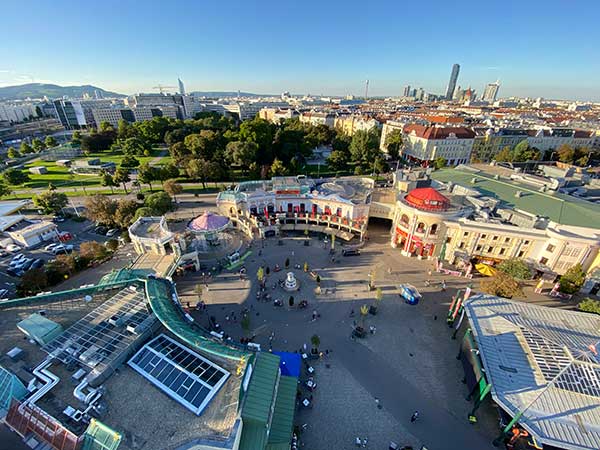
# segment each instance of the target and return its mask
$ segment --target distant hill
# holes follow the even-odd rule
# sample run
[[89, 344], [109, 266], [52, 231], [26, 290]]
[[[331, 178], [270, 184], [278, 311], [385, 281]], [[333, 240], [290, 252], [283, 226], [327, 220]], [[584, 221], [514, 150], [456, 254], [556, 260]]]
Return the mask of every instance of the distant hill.
[[92, 85], [72, 86], [61, 86], [53, 84], [29, 83], [23, 85], [0, 87], [0, 100], [20, 100], [28, 98], [42, 98], [46, 96], [51, 99], [66, 96], [72, 98], [81, 98], [86, 93], [93, 97], [96, 89], [105, 97], [125, 97], [125, 95], [108, 91]]
[[268, 97], [273, 95], [267, 94], [258, 94], [245, 92], [229, 91], [195, 91], [190, 94], [197, 96], [204, 97], [221, 97], [219, 98], [228, 97], [237, 97], [239, 93], [240, 97]]

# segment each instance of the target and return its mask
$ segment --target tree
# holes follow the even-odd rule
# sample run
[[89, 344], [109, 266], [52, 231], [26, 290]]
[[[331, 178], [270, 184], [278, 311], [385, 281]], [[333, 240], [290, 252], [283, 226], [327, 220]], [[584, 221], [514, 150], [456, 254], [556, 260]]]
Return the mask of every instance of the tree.
[[158, 176], [161, 181], [166, 181], [166, 180], [178, 178], [180, 175], [179, 167], [173, 163], [169, 163], [164, 165], [159, 168]]
[[116, 137], [116, 132], [113, 130], [108, 130], [108, 131], [96, 133], [91, 133], [82, 137], [81, 140], [81, 149], [87, 154], [91, 153], [95, 153], [105, 151], [111, 147], [115, 141]]
[[80, 257], [85, 259], [89, 262], [97, 260], [101, 260], [108, 256], [108, 252], [107, 248], [103, 245], [95, 241], [88, 241], [80, 243], [80, 248], [79, 253]]
[[494, 276], [485, 279], [481, 281], [480, 286], [482, 291], [489, 294], [502, 297], [509, 298], [517, 296], [524, 296], [519, 282], [511, 276], [506, 273], [499, 270]]
[[374, 128], [369, 131], [359, 130], [352, 136], [352, 140], [349, 148], [352, 162], [363, 169], [363, 171], [367, 171], [371, 169], [376, 158], [381, 156], [381, 152], [379, 149], [379, 134], [378, 129]]
[[126, 195], [127, 193], [127, 188], [126, 183], [130, 181], [130, 179], [129, 170], [125, 168], [121, 167], [118, 167], [113, 175], [113, 179], [115, 183], [121, 183], [125, 192]]
[[136, 128], [129, 122], [125, 120], [121, 119], [118, 123], [117, 133], [118, 139], [123, 140], [133, 137], [137, 137], [138, 132]]
[[443, 157], [439, 157], [434, 160], [434, 164], [433, 164], [436, 169], [440, 169], [444, 168], [447, 164], [447, 162], [445, 158]]
[[35, 206], [42, 209], [45, 214], [54, 214], [59, 212], [67, 205], [68, 201], [66, 194], [57, 192], [50, 189], [40, 194], [33, 196], [33, 202]]
[[348, 164], [350, 160], [350, 156], [348, 152], [343, 151], [339, 150], [333, 150], [327, 160], [327, 163], [330, 168], [336, 171], [343, 171], [347, 170]]
[[38, 153], [46, 148], [43, 142], [38, 138], [34, 138], [31, 145], [34, 151], [37, 153]]
[[311, 338], [311, 343], [315, 351], [314, 352], [314, 353], [318, 353], [318, 348], [320, 344], [321, 343], [320, 338], [318, 335], [314, 334]]
[[227, 144], [225, 152], [226, 158], [233, 163], [241, 167], [246, 172], [250, 165], [256, 160], [258, 149], [258, 145], [253, 142], [234, 141]]
[[59, 144], [58, 143], [54, 137], [50, 135], [48, 137], [47, 135], [44, 142], [46, 147], [49, 148], [55, 147]]
[[264, 280], [265, 274], [264, 270], [262, 266], [260, 266], [257, 271], [257, 275], [256, 273], [257, 279], [262, 286]]
[[177, 183], [175, 179], [169, 179], [164, 182], [163, 187], [166, 193], [169, 194], [177, 203], [176, 196], [176, 195], [180, 194], [183, 190], [183, 188], [181, 184]]
[[101, 174], [101, 185], [106, 187], [110, 187], [112, 193], [114, 194], [114, 187], [118, 187], [118, 184], [114, 179], [113, 175], [110, 172], [106, 171], [102, 171]]
[[15, 168], [11, 168], [4, 171], [3, 175], [4, 181], [10, 185], [21, 185], [30, 180], [29, 175], [25, 172], [21, 170]]
[[191, 151], [187, 148], [184, 142], [176, 142], [169, 147], [169, 152], [173, 159], [178, 163], [182, 162], [186, 158], [191, 155]]
[[100, 195], [94, 195], [86, 199], [85, 206], [86, 207], [85, 214], [88, 219], [97, 223], [112, 227], [115, 225], [115, 214], [117, 210], [117, 202], [109, 197]]
[[360, 319], [361, 327], [364, 328], [366, 318], [369, 312], [369, 308], [368, 305], [362, 305], [360, 308], [359, 313], [360, 311]]
[[163, 192], [158, 192], [150, 195], [145, 199], [144, 206], [148, 208], [152, 211], [152, 215], [156, 216], [160, 216], [165, 214], [166, 212], [171, 211], [173, 207], [171, 198], [167, 193]]
[[512, 162], [525, 162], [531, 160], [535, 160], [539, 159], [539, 155], [537, 151], [529, 146], [528, 140], [523, 140], [518, 143], [512, 151]]
[[558, 158], [561, 162], [566, 163], [571, 163], [574, 161], [575, 157], [575, 151], [570, 145], [566, 144], [562, 144], [558, 149], [557, 152]]
[[528, 280], [532, 278], [532, 272], [530, 268], [523, 260], [519, 259], [510, 259], [501, 262], [497, 267], [497, 269], [519, 280]]
[[142, 139], [138, 137], [131, 137], [119, 142], [121, 149], [125, 155], [144, 155], [146, 151], [151, 150], [151, 146]]
[[211, 130], [203, 130], [196, 134], [191, 134], [185, 137], [184, 142], [186, 148], [189, 149], [194, 156], [208, 160], [212, 159], [221, 142], [221, 137], [219, 133]]
[[49, 285], [48, 281], [48, 277], [45, 270], [38, 268], [32, 269], [25, 272], [16, 288], [16, 292], [19, 297], [22, 297], [34, 295], [44, 290]]
[[74, 131], [72, 135], [71, 142], [73, 145], [77, 145], [77, 146], [81, 144], [81, 133], [78, 129], [77, 131]]
[[403, 143], [403, 134], [401, 129], [394, 129], [386, 135], [385, 140], [385, 146], [388, 154], [392, 160], [397, 160], [399, 157], [402, 149]]
[[20, 153], [21, 155], [30, 154], [34, 152], [34, 150], [26, 141], [22, 141], [20, 147]]
[[222, 178], [224, 171], [220, 164], [214, 161], [208, 161], [204, 159], [193, 159], [188, 162], [186, 171], [191, 178], [199, 180], [203, 183], [203, 188], [206, 188], [206, 181], [218, 181]]
[[101, 132], [105, 132], [110, 131], [114, 132], [115, 130], [113, 125], [107, 121], [103, 121], [100, 123], [99, 130]]
[[0, 180], [0, 198], [5, 196], [9, 195], [12, 191], [8, 185], [2, 180]]
[[121, 199], [117, 203], [117, 205], [114, 216], [114, 221], [117, 226], [122, 229], [125, 229], [130, 226], [133, 222], [136, 212], [139, 207], [138, 203], [135, 200]]
[[239, 137], [241, 141], [252, 142], [256, 144], [260, 150], [259, 163], [269, 163], [270, 161], [269, 157], [272, 153], [272, 149], [274, 134], [274, 125], [263, 119], [257, 117], [252, 120], [243, 121], [240, 126]]
[[600, 314], [600, 301], [589, 298], [585, 299], [579, 303], [578, 308], [580, 311], [589, 312], [597, 314]]
[[154, 215], [153, 211], [151, 208], [145, 207], [141, 207], [136, 210], [134, 220], [136, 220], [141, 217], [150, 217]]
[[273, 176], [282, 176], [286, 174], [287, 173], [287, 169], [284, 165], [282, 161], [276, 158], [273, 162], [270, 168], [270, 174]]
[[120, 166], [124, 168], [131, 169], [138, 167], [140, 165], [140, 161], [132, 155], [126, 154], [121, 161]]
[[137, 173], [137, 178], [139, 182], [149, 185], [151, 192], [152, 190], [152, 182], [159, 179], [158, 169], [153, 166], [151, 166], [147, 163], [144, 163], [139, 166]]
[[8, 158], [13, 159], [19, 158], [21, 156], [19, 152], [12, 147], [9, 147], [7, 153]]
[[495, 160], [499, 162], [511, 162], [513, 158], [513, 155], [510, 147], [506, 146], [495, 156]]
[[575, 264], [566, 271], [564, 275], [561, 276], [559, 281], [560, 285], [559, 288], [560, 292], [568, 294], [573, 294], [579, 291], [579, 290], [585, 281], [585, 277], [586, 275], [582, 268], [581, 264]]

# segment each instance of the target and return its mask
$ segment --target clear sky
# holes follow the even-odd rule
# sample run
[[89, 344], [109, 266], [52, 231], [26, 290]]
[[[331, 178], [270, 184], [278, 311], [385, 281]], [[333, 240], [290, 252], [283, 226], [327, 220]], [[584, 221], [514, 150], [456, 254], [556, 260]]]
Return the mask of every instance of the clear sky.
[[513, 95], [600, 101], [600, 0], [409, 1], [299, 0], [210, 1], [192, 0], [106, 0], [98, 2], [62, 0], [1, 0], [0, 7], [3, 40], [0, 46], [0, 86], [32, 82], [50, 82], [60, 84], [91, 84], [123, 93], [150, 92], [157, 83], [175, 86], [178, 75], [186, 84], [186, 90], [239, 90], [259, 93], [364, 94], [364, 80], [369, 79], [371, 95], [400, 95], [406, 83], [434, 93], [444, 93], [453, 62], [462, 65], [458, 84], [464, 88], [470, 85], [481, 94], [486, 83], [501, 80], [500, 97]]

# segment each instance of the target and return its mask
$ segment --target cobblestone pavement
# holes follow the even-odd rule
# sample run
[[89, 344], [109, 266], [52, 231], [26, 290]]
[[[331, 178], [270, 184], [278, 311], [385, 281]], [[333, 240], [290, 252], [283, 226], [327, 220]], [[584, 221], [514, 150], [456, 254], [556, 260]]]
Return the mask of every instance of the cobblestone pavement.
[[[237, 274], [224, 273], [209, 281], [208, 288], [203, 287], [201, 297], [209, 305], [208, 314], [193, 313], [198, 321], [208, 326], [208, 315], [214, 316], [225, 332], [237, 339], [243, 335], [239, 320], [243, 309], [248, 309], [251, 316], [251, 334], [265, 349], [269, 349], [269, 336], [274, 332], [273, 350], [299, 351], [305, 346], [310, 347], [310, 337], [316, 333], [320, 338], [322, 351], [331, 350], [327, 361], [320, 361], [314, 409], [299, 411], [297, 423], [308, 425], [302, 436], [308, 450], [352, 449], [354, 437], [364, 434], [370, 440], [369, 448], [385, 448], [391, 439], [402, 444], [423, 443], [430, 450], [489, 448], [497, 432], [497, 414], [489, 401], [477, 411], [478, 425], [470, 425], [465, 417], [473, 404], [466, 401], [467, 389], [461, 382], [463, 375], [461, 364], [455, 359], [460, 341], [451, 339], [452, 331], [446, 325], [445, 320], [451, 296], [471, 283], [476, 287], [479, 281], [428, 274], [432, 262], [402, 257], [397, 249], [390, 249], [386, 233], [370, 230], [371, 239], [359, 256], [341, 257], [338, 244], [334, 263], [329, 254], [330, 244], [313, 236], [308, 247], [304, 246], [304, 236], [287, 237], [280, 246], [275, 239], [267, 240], [264, 249], [256, 249], [246, 263], [248, 280], [241, 280]], [[360, 305], [373, 305], [375, 292], [367, 289], [368, 272], [384, 294], [379, 314], [367, 316], [365, 326], [376, 326], [376, 332], [356, 343], [349, 339], [354, 320], [359, 320]], [[202, 285], [201, 274], [190, 274], [176, 280], [183, 301], [198, 301], [197, 286]], [[290, 259], [290, 268], [300, 281], [300, 291], [291, 294], [272, 286], [285, 277], [286, 270], [272, 272], [276, 263], [283, 268], [286, 257]], [[266, 278], [267, 292], [283, 301], [284, 307], [274, 307], [272, 302], [258, 302], [256, 296], [258, 285], [256, 275], [259, 265], [271, 269]], [[398, 297], [398, 284], [404, 282], [414, 284], [425, 296], [418, 306], [407, 305]], [[315, 295], [316, 283], [302, 268], [306, 261], [320, 275], [323, 294]], [[527, 301], [557, 305], [546, 297], [534, 296]], [[421, 411], [421, 418], [413, 425], [408, 420], [415, 409]], [[308, 300], [308, 308], [301, 310], [296, 307], [300, 300]], [[314, 322], [310, 318], [315, 309], [322, 316]], [[439, 285], [444, 279], [449, 289], [442, 293]], [[290, 294], [294, 297], [294, 308], [287, 307]], [[375, 408], [375, 397], [381, 401], [382, 409]], [[425, 279], [431, 279], [431, 286], [425, 286]]]

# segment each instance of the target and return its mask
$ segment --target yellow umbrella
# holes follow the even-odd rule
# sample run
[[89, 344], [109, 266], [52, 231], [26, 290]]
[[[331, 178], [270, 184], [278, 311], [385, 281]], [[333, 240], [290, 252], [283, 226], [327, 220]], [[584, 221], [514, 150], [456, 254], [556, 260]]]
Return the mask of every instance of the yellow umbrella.
[[475, 269], [480, 273], [483, 275], [488, 276], [492, 276], [496, 273], [496, 269], [486, 264], [480, 263], [475, 265]]

